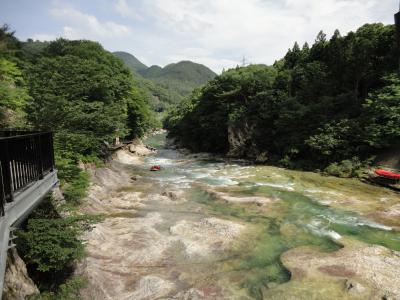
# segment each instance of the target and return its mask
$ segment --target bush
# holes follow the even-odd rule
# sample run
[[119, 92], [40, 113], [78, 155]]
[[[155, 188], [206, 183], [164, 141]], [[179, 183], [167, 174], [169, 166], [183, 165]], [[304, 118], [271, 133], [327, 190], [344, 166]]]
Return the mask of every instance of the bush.
[[44, 292], [40, 294], [29, 297], [29, 300], [79, 300], [80, 298], [79, 294], [79, 290], [85, 287], [87, 283], [83, 278], [79, 277], [74, 277], [70, 279], [65, 283], [60, 285], [57, 292]]
[[86, 221], [86, 217], [82, 216], [70, 217], [55, 219], [29, 219], [26, 230], [18, 232], [18, 243], [21, 247], [21, 253], [26, 263], [33, 266], [38, 271], [44, 273], [48, 272], [53, 273], [64, 270], [67, 267], [74, 261], [83, 257], [84, 251], [84, 247], [78, 237], [82, 230], [79, 223]]
[[363, 169], [365, 166], [357, 157], [353, 157], [352, 160], [344, 160], [338, 163], [333, 163], [328, 166], [325, 170], [326, 173], [330, 175], [345, 178], [356, 177], [360, 177]]
[[[28, 220], [17, 233], [17, 248], [19, 253], [26, 264], [29, 274], [41, 291], [53, 293], [71, 287], [72, 282], [76, 286], [76, 282], [70, 281], [73, 270], [74, 263], [79, 260], [84, 256], [84, 245], [79, 236], [85, 231], [90, 229], [92, 224], [100, 220], [100, 216], [74, 215], [70, 212], [68, 217], [61, 217], [53, 205], [50, 198], [35, 209]], [[48, 298], [45, 297], [37, 299], [70, 299], [68, 298]]]
[[66, 201], [71, 203], [73, 204], [77, 204], [81, 202], [79, 201], [87, 196], [87, 190], [89, 186], [89, 174], [85, 171], [80, 171], [77, 177], [66, 183], [63, 190], [63, 194]]
[[85, 171], [80, 169], [77, 164], [78, 159], [87, 162], [91, 162], [96, 164], [96, 165], [102, 166], [102, 161], [94, 155], [90, 156], [86, 156], [75, 154], [65, 151], [61, 151], [56, 147], [55, 159], [56, 157], [56, 167], [58, 171], [58, 177], [61, 183], [61, 187], [66, 201], [72, 204], [78, 204], [87, 194], [87, 190], [89, 186], [89, 174]]

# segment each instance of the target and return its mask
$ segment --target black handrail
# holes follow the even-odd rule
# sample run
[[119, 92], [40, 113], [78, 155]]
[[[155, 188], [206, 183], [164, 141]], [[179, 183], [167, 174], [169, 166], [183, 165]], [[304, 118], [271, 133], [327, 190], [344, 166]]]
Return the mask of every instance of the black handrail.
[[20, 136], [29, 134], [40, 133], [39, 131], [32, 131], [16, 129], [1, 129], [0, 132], [0, 138], [7, 137]]
[[15, 193], [19, 192], [32, 183], [41, 179], [47, 174], [54, 170], [53, 134], [50, 132], [41, 132], [6, 130], [0, 130], [0, 216], [3, 216], [5, 212], [5, 204], [13, 201]]

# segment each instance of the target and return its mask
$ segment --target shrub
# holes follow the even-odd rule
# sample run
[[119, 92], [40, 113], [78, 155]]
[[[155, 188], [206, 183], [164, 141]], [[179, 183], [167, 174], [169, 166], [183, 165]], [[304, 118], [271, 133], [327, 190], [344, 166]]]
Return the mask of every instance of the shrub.
[[74, 204], [78, 204], [79, 203], [81, 199], [85, 198], [87, 194], [87, 189], [89, 185], [89, 174], [85, 171], [80, 171], [77, 177], [76, 177], [69, 182], [65, 184], [63, 192], [64, 197], [66, 201]]
[[338, 163], [336, 162], [329, 165], [325, 170], [326, 173], [330, 175], [345, 178], [355, 177], [359, 177], [361, 175], [362, 171], [362, 170], [365, 166], [365, 164], [360, 161], [357, 157], [353, 157], [352, 160], [344, 160]]
[[65, 283], [60, 285], [57, 292], [44, 292], [40, 294], [29, 297], [29, 300], [79, 300], [80, 298], [79, 294], [79, 290], [85, 287], [87, 283], [83, 278], [77, 276], [70, 279]]
[[78, 237], [81, 232], [80, 222], [84, 221], [86, 217], [71, 217], [55, 219], [31, 219], [29, 220], [25, 231], [18, 231], [19, 246], [21, 245], [22, 255], [26, 263], [32, 265], [39, 271], [43, 273], [48, 272], [55, 272], [63, 270], [67, 267], [74, 261], [83, 257], [84, 251], [84, 247]]

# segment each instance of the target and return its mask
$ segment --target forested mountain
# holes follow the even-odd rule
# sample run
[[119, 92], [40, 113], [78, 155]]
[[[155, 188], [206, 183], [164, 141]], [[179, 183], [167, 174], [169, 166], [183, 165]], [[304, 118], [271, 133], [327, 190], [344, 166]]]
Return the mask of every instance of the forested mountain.
[[148, 69], [148, 67], [141, 63], [137, 58], [130, 54], [125, 52], [113, 52], [114, 55], [120, 59], [131, 72], [134, 79], [136, 85], [140, 86], [144, 93], [144, 96], [154, 111], [158, 112], [162, 112], [166, 110], [169, 106], [174, 105], [178, 103], [182, 100], [182, 96], [177, 92], [164, 86], [162, 86], [156, 82], [144, 78], [137, 72], [143, 70]]
[[162, 112], [172, 105], [175, 105], [179, 103], [196, 88], [203, 85], [216, 76], [216, 74], [208, 68], [203, 65], [194, 63], [189, 61], [184, 61], [174, 64], [170, 64], [163, 68], [155, 65], [147, 67], [135, 57], [127, 52], [112, 52], [116, 57], [120, 58], [131, 71], [134, 78], [138, 85], [142, 87], [146, 91], [147, 99], [155, 111]]
[[170, 64], [162, 68], [155, 66], [139, 71], [139, 74], [148, 79], [150, 79], [174, 90], [184, 96], [188, 95], [196, 88], [203, 85], [216, 76], [216, 74], [206, 66], [189, 61], [181, 61], [181, 62]]
[[148, 67], [137, 59], [136, 57], [129, 53], [121, 51], [116, 51], [118, 52], [113, 52], [114, 55], [121, 59], [130, 70], [134, 72], [138, 72], [147, 69]]
[[137, 86], [141, 87], [144, 93], [144, 96], [151, 107], [155, 112], [162, 113], [170, 107], [175, 105], [181, 102], [183, 98], [178, 92], [151, 80], [146, 79], [136, 73], [132, 73], [132, 76]]
[[162, 73], [162, 69], [161, 67], [156, 65], [153, 65], [147, 69], [142, 71], [141, 74], [143, 77], [148, 78], [156, 78]]
[[170, 136], [174, 137], [184, 146], [196, 151], [206, 151], [227, 153], [233, 156], [256, 158], [262, 161], [276, 162], [282, 166], [312, 169], [320, 169], [329, 166], [328, 170], [339, 175], [342, 169], [346, 169], [346, 174], [350, 176], [354, 173], [354, 169], [385, 147], [389, 146], [400, 139], [400, 79], [397, 72], [399, 58], [394, 25], [368, 24], [342, 37], [338, 30], [329, 40], [323, 32], [319, 33], [315, 42], [311, 47], [306, 43], [301, 49], [297, 43], [287, 53], [284, 58], [276, 62], [273, 66], [257, 65], [233, 69], [225, 72], [194, 93], [169, 115], [165, 125], [170, 131]]

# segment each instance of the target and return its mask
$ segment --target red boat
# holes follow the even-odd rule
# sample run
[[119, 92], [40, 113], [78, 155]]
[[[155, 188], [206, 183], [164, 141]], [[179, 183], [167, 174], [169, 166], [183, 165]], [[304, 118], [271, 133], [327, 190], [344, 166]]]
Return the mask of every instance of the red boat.
[[400, 180], [400, 174], [389, 171], [384, 170], [380, 169], [376, 169], [375, 172], [375, 174], [381, 177], [397, 180]]
[[150, 170], [151, 171], [160, 171], [161, 170], [161, 166], [157, 165], [155, 165], [151, 167]]

